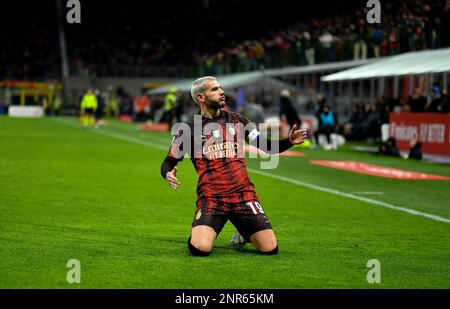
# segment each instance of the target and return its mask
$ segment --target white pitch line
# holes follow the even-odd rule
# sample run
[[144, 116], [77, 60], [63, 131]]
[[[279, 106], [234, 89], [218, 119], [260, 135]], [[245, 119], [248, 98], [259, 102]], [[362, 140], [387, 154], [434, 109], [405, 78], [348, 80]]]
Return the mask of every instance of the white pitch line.
[[383, 192], [373, 191], [357, 191], [359, 192], [354, 192], [354, 194], [363, 195], [381, 195], [385, 194]]
[[[277, 175], [252, 168], [247, 168], [250, 172], [290, 183], [307, 188], [353, 199], [367, 203], [402, 212], [431, 219], [439, 222], [450, 223], [450, 219], [435, 215], [403, 207], [398, 206], [384, 202], [343, 192], [336, 190], [311, 184], [284, 176]], [[154, 148], [165, 151], [168, 151], [169, 148], [152, 142], [142, 140], [125, 135], [105, 131], [101, 129], [89, 130], [91, 132], [107, 136], [125, 141], [131, 142], [145, 146]], [[56, 122], [65, 124], [82, 129], [82, 127], [66, 121], [58, 120]]]
[[413, 215], [425, 217], [431, 219], [442, 222], [450, 223], [450, 219], [426, 213], [411, 209], [393, 205], [388, 203], [364, 197], [362, 197], [332, 189], [311, 184], [297, 180], [282, 176], [276, 175], [258, 170], [252, 169], [247, 169], [254, 173], [280, 180], [301, 186], [315, 190], [329, 193], [361, 201], [375, 205], [395, 210], [400, 211]]
[[103, 130], [100, 126], [98, 129], [90, 128], [85, 129], [80, 125], [78, 125], [72, 122], [67, 121], [63, 119], [51, 119], [56, 122], [64, 124], [81, 130], [85, 130], [91, 132], [115, 138], [121, 140], [131, 142], [145, 146], [150, 147], [156, 148], [160, 150], [167, 151], [168, 153], [169, 149], [169, 144], [167, 147], [156, 143], [151, 142], [121, 134]]

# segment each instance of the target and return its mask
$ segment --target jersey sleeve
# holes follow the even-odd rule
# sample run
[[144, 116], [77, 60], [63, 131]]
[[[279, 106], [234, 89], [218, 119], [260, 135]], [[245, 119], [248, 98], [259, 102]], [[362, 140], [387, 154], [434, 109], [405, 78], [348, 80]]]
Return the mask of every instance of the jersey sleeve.
[[[276, 154], [281, 153], [287, 150], [292, 147], [292, 143], [288, 139], [278, 140], [272, 140], [268, 138], [259, 132], [256, 124], [250, 121], [246, 116], [240, 115], [240, 122], [244, 125], [245, 131], [245, 139], [248, 144], [256, 147], [269, 154]], [[278, 144], [278, 147], [273, 147], [275, 142]]]
[[190, 142], [190, 136], [188, 136], [182, 131], [184, 130], [180, 130], [177, 134], [174, 135], [167, 156], [179, 160], [177, 161], [182, 161], [184, 156], [186, 153], [186, 148], [187, 148], [185, 144], [188, 138]]

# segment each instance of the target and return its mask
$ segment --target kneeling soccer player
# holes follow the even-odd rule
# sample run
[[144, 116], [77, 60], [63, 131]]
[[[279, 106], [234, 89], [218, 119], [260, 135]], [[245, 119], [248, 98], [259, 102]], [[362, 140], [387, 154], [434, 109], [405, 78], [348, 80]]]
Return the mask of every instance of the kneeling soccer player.
[[168, 154], [161, 167], [161, 175], [168, 183], [171, 188], [175, 190], [180, 184], [176, 176], [178, 162], [182, 161], [185, 154], [189, 155], [199, 176], [197, 188], [197, 206], [192, 225], [192, 233], [188, 240], [188, 247], [192, 255], [199, 256], [207, 256], [211, 252], [215, 239], [229, 219], [237, 230], [230, 243], [236, 245], [251, 242], [259, 253], [270, 255], [278, 253], [278, 245], [270, 222], [261, 205], [260, 201], [248, 176], [243, 153], [243, 138], [252, 145], [260, 148], [267, 153], [273, 154], [285, 151], [293, 145], [304, 143], [307, 134], [306, 130], [299, 130], [297, 124], [292, 127], [288, 139], [279, 141], [279, 147], [273, 147], [269, 151], [267, 146], [270, 141], [262, 137], [254, 124], [247, 118], [237, 113], [224, 111], [225, 103], [225, 94], [216, 78], [207, 75], [194, 81], [191, 88], [191, 95], [196, 104], [200, 107], [200, 115], [193, 116], [175, 136], [173, 140]]

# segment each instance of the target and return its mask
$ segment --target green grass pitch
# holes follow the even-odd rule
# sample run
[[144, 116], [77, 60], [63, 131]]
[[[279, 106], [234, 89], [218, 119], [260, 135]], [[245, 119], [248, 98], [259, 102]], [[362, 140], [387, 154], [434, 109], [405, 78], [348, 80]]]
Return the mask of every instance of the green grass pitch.
[[[179, 165], [180, 188], [174, 193], [160, 177], [160, 165], [167, 152], [171, 138], [169, 133], [140, 133], [136, 125], [112, 121], [109, 126], [98, 129], [83, 129], [76, 118], [17, 119], [0, 117], [0, 288], [257, 288], [450, 288], [450, 223], [383, 207], [369, 202], [317, 190], [301, 185], [305, 183], [410, 209], [450, 220], [450, 181], [393, 180], [326, 168], [309, 164], [311, 159], [351, 160], [446, 176], [450, 176], [450, 166], [425, 163], [352, 152], [348, 146], [336, 151], [306, 150], [307, 157], [280, 157], [279, 168], [258, 173], [259, 160], [247, 160], [251, 178], [277, 235], [280, 251], [279, 256], [258, 256], [249, 244], [241, 251], [230, 248], [228, 242], [234, 229], [229, 222], [216, 241], [211, 257], [191, 258], [186, 245], [194, 213], [197, 176], [190, 161], [186, 160]], [[69, 284], [66, 280], [68, 259], [78, 259], [81, 264], [81, 284]], [[381, 284], [369, 284], [366, 279], [369, 259], [378, 259], [381, 264]], [[364, 195], [364, 192], [378, 192], [378, 195]]]

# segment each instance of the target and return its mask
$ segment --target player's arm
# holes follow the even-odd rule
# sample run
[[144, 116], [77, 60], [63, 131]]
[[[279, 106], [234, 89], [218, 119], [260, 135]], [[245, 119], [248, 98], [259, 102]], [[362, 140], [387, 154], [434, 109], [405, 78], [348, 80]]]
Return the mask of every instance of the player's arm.
[[[275, 140], [270, 139], [259, 134], [255, 139], [251, 139], [247, 138], [246, 140], [248, 144], [256, 147], [268, 154], [276, 154], [281, 153], [287, 150], [293, 146], [289, 139]], [[278, 143], [278, 148], [272, 146], [276, 143]]]
[[180, 183], [176, 177], [177, 169], [176, 165], [177, 165], [180, 160], [179, 160], [168, 155], [163, 162], [161, 166], [161, 174], [163, 178], [167, 181], [169, 185], [172, 189], [176, 190]]
[[[246, 127], [250, 127], [248, 134], [245, 134], [245, 138], [247, 143], [260, 149], [266, 153], [270, 154], [274, 154], [281, 153], [289, 149], [294, 145], [303, 143], [307, 137], [307, 131], [302, 129], [298, 129], [298, 125], [295, 123], [291, 130], [287, 139], [277, 140], [272, 140], [267, 137], [262, 135], [257, 129], [256, 124], [250, 122], [249, 118], [243, 117], [243, 122]], [[278, 143], [278, 148], [272, 146], [276, 143]]]
[[172, 189], [176, 190], [180, 183], [176, 177], [177, 169], [176, 167], [179, 162], [182, 161], [184, 156], [186, 152], [186, 148], [183, 144], [189, 141], [184, 141], [183, 131], [180, 131], [173, 139], [168, 153], [161, 166], [161, 176], [166, 180], [168, 184]]

